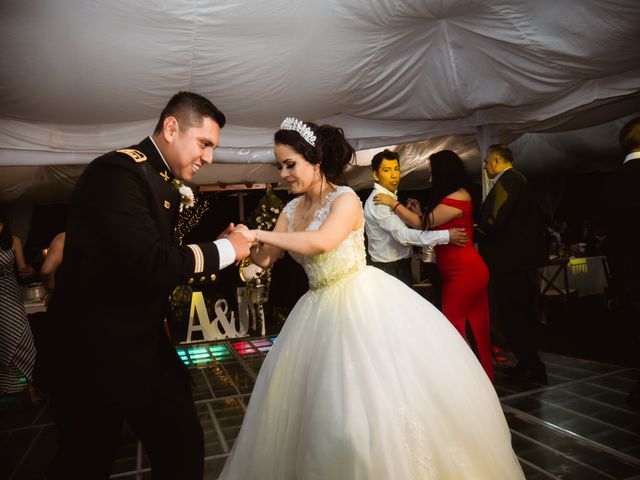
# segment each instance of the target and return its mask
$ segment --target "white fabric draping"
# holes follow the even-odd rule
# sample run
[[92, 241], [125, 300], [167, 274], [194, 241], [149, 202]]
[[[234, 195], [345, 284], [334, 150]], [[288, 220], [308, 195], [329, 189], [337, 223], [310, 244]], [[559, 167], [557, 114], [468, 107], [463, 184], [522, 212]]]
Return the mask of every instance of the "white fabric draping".
[[[467, 139], [486, 125], [502, 143], [544, 132], [574, 131], [617, 120], [640, 111], [640, 33], [640, 4], [635, 0], [539, 0], [400, 0], [230, 0], [223, 2], [184, 0], [169, 2], [42, 0], [35, 2], [8, 0], [0, 3], [0, 90], [0, 166], [83, 165], [100, 153], [138, 142], [152, 130], [161, 109], [171, 95], [182, 88], [202, 93], [213, 100], [229, 117], [216, 158], [221, 163], [250, 164], [271, 162], [272, 133], [286, 115], [340, 125], [358, 150], [443, 138], [477, 165], [481, 152], [476, 138], [472, 148]], [[251, 176], [260, 170], [237, 167], [244, 181], [265, 181]], [[200, 183], [211, 182], [212, 169], [203, 168], [195, 180]], [[423, 158], [406, 159], [409, 172], [413, 160], [424, 169]]]

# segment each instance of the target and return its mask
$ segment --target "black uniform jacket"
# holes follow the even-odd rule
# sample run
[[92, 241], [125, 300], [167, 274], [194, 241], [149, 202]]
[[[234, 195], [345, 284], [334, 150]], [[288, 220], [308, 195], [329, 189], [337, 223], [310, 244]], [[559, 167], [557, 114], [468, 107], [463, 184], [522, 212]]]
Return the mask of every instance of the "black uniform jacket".
[[54, 394], [98, 395], [108, 401], [125, 402], [146, 401], [149, 397], [152, 383], [162, 370], [180, 362], [163, 329], [169, 296], [175, 286], [182, 283], [206, 283], [214, 280], [219, 267], [218, 249], [214, 243], [178, 246], [174, 239], [173, 228], [177, 220], [180, 196], [171, 182], [173, 178], [151, 139], [147, 138], [138, 145], [106, 154], [94, 160], [82, 174], [74, 189], [66, 233], [63, 262], [57, 276], [56, 292], [49, 307], [51, 335], [47, 358], [52, 380], [51, 389]]
[[475, 232], [475, 237], [479, 247], [479, 251], [492, 273], [505, 272], [514, 272], [534, 269], [548, 263], [543, 227], [539, 211], [525, 176], [515, 168], [510, 168], [501, 175], [487, 196], [482, 206], [480, 220]]

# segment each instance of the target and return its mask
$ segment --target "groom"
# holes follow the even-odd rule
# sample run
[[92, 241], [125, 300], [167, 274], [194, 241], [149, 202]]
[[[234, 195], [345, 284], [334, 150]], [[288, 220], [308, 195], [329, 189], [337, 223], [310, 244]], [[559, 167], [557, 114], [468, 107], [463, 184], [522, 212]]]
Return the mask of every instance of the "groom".
[[204, 459], [203, 433], [193, 402], [188, 374], [163, 329], [169, 295], [178, 283], [204, 284], [215, 280], [217, 271], [249, 255], [249, 243], [242, 233], [243, 227], [229, 228], [223, 239], [180, 247], [174, 242], [173, 231], [181, 198], [171, 181], [189, 181], [200, 167], [211, 162], [226, 118], [208, 99], [194, 93], [180, 92], [172, 98], [162, 112], [154, 133], [138, 145], [108, 153], [94, 160], [82, 174], [75, 187], [70, 208], [62, 263], [57, 277], [56, 292], [49, 306], [52, 348], [46, 360], [52, 374], [50, 387], [59, 439], [59, 451], [48, 472], [48, 479], [108, 479], [113, 457], [125, 421], [141, 440], [149, 457], [153, 479], [202, 480]]

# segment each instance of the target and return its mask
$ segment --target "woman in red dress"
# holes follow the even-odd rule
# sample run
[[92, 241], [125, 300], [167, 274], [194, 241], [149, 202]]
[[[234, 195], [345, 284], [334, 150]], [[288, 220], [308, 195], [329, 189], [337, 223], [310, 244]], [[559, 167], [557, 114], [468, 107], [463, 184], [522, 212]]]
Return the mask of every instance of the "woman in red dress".
[[490, 339], [490, 329], [487, 287], [489, 276], [488, 268], [473, 244], [473, 205], [469, 191], [470, 181], [462, 160], [454, 151], [444, 150], [430, 155], [432, 190], [429, 201], [421, 216], [415, 202], [410, 200], [408, 208], [398, 204], [397, 200], [390, 197], [385, 198], [380, 193], [374, 201], [392, 206], [397, 214], [407, 223], [416, 228], [435, 230], [443, 230], [457, 227], [465, 229], [470, 241], [462, 247], [449, 244], [435, 246], [437, 265], [443, 281], [442, 290], [442, 310], [444, 314], [465, 339], [468, 324], [473, 335], [479, 359], [486, 373], [492, 381], [494, 377]]

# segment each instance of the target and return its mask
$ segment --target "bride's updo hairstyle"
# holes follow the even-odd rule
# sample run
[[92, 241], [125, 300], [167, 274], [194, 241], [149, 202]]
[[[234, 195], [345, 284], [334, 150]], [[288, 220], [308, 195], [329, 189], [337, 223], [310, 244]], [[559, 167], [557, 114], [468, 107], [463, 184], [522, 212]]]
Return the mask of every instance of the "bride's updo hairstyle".
[[292, 118], [287, 125], [288, 118], [283, 122], [283, 126], [274, 135], [274, 143], [288, 146], [301, 155], [311, 164], [320, 164], [320, 169], [329, 181], [333, 183], [339, 183], [340, 176], [348, 164], [350, 164], [356, 152], [346, 139], [342, 129], [329, 125], [319, 126], [310, 122], [300, 122]]

